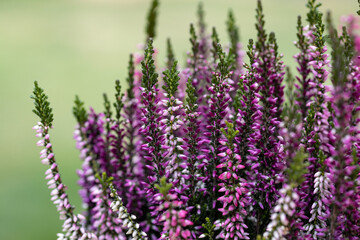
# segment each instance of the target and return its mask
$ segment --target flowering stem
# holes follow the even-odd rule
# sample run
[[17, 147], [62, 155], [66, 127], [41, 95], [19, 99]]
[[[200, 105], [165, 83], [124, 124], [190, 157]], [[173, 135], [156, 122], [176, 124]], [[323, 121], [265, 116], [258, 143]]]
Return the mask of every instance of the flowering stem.
[[74, 212], [74, 207], [70, 204], [67, 193], [65, 191], [66, 187], [62, 181], [53, 151], [52, 145], [50, 141], [49, 130], [52, 126], [53, 116], [48, 99], [43, 90], [38, 85], [36, 81], [33, 93], [34, 95], [30, 97], [34, 100], [35, 106], [34, 113], [39, 116], [41, 122], [38, 123], [34, 128], [37, 133], [37, 137], [42, 138], [37, 143], [37, 145], [44, 148], [41, 152], [42, 163], [51, 167], [46, 172], [46, 179], [50, 179], [48, 183], [50, 189], [54, 189], [51, 192], [52, 200], [57, 207], [60, 214], [60, 219], [64, 220], [63, 229], [64, 234], [58, 234], [59, 239], [67, 239], [71, 236], [74, 236], [80, 239], [85, 239], [96, 238], [96, 236], [92, 233], [85, 232], [85, 229], [81, 227], [80, 220], [84, 220], [84, 216], [80, 215], [75, 216]]

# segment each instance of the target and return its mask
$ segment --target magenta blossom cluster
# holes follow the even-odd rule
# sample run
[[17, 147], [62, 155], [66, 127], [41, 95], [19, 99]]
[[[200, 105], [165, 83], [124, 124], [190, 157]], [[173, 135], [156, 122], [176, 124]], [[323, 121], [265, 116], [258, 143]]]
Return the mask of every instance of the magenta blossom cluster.
[[295, 78], [289, 71], [285, 74], [285, 65], [279, 52], [275, 34], [266, 32], [264, 14], [260, 0], [256, 10], [256, 23], [257, 37], [248, 41], [246, 59], [240, 41], [234, 15], [231, 11], [227, 23], [230, 44], [221, 45], [216, 29], [209, 35], [204, 20], [204, 11], [200, 4], [198, 25], [190, 25], [191, 50], [183, 68], [177, 62], [169, 39], [165, 67], [158, 67], [154, 38], [154, 31], [158, 2], [154, 0], [148, 18], [146, 46], [140, 46], [143, 52], [130, 55], [126, 89], [123, 94], [120, 81], [116, 81], [114, 100], [104, 94], [104, 110], [99, 112], [91, 108], [87, 111], [77, 96], [73, 111], [78, 123], [74, 135], [82, 164], [78, 172], [84, 214], [75, 214], [62, 181], [49, 137], [53, 116], [46, 96], [36, 82], [34, 91], [35, 111], [41, 121], [34, 127], [40, 140], [42, 163], [49, 166], [46, 175], [52, 199], [64, 221], [63, 230], [57, 239], [164, 239], [168, 240], [187, 239], [265, 239], [360, 239], [360, 134], [359, 130], [360, 90], [360, 50], [357, 17], [345, 18], [345, 26], [340, 30], [334, 27], [330, 15], [324, 20], [316, 0], [308, 0], [306, 24], [298, 17], [296, 46], [299, 52], [294, 56], [297, 64]]

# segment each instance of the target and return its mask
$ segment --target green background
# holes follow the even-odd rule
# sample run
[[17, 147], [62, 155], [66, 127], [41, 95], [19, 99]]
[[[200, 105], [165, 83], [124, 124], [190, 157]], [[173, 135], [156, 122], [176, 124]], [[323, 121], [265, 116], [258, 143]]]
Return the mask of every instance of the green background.
[[[70, 200], [81, 210], [81, 203], [78, 193], [76, 169], [81, 165], [72, 135], [75, 123], [72, 113], [73, 100], [76, 93], [86, 102], [86, 106], [92, 106], [98, 110], [102, 109], [102, 93], [107, 92], [111, 97], [114, 93], [113, 87], [115, 79], [120, 79], [123, 83], [126, 74], [128, 55], [132, 52], [138, 51], [137, 44], [144, 42], [144, 22], [150, 0], [10, 0], [0, 0], [0, 130], [0, 240], [25, 239], [55, 239], [62, 226], [55, 208], [51, 203], [44, 175], [46, 167], [40, 164], [38, 153], [40, 149], [35, 145], [36, 139], [32, 127], [38, 120], [31, 111], [33, 101], [29, 98], [33, 88], [33, 81], [37, 80], [49, 96], [55, 115], [54, 127], [51, 136], [57, 158], [64, 181], [69, 187]], [[181, 63], [185, 61], [185, 53], [190, 49], [188, 29], [190, 23], [196, 21], [197, 0], [161, 0], [157, 31], [158, 35], [154, 44], [160, 50], [159, 65], [163, 65], [165, 43], [167, 36], [172, 39], [175, 52]], [[276, 32], [280, 48], [286, 64], [294, 66], [293, 56], [296, 52], [292, 42], [296, 40], [295, 29], [298, 14], [305, 15], [305, 0], [263, 0], [267, 30]], [[249, 38], [255, 38], [254, 26], [255, 0], [204, 0], [207, 21], [209, 27], [216, 26], [223, 44], [228, 42], [224, 24], [228, 9], [233, 9], [237, 22], [240, 26], [241, 40], [246, 44]], [[324, 0], [322, 11], [332, 10], [335, 19], [358, 10], [357, 0]]]

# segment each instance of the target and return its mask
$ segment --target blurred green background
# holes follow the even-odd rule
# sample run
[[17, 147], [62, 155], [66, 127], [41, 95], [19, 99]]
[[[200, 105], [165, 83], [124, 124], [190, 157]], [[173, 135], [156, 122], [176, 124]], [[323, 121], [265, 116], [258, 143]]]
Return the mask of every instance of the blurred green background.
[[[106, 92], [112, 97], [114, 82], [117, 78], [124, 82], [129, 54], [138, 50], [136, 46], [144, 41], [145, 18], [150, 1], [144, 0], [0, 0], [0, 115], [1, 119], [0, 130], [1, 165], [0, 170], [0, 240], [25, 239], [55, 239], [57, 232], [61, 231], [61, 225], [55, 208], [50, 201], [49, 193], [44, 178], [45, 167], [39, 161], [39, 148], [35, 146], [36, 139], [32, 127], [38, 121], [32, 112], [32, 101], [29, 97], [33, 88], [33, 81], [37, 80], [49, 96], [55, 115], [54, 129], [51, 135], [56, 154], [65, 183], [69, 186], [70, 200], [78, 207], [77, 211], [81, 211], [81, 203], [78, 193], [76, 169], [81, 166], [72, 136], [75, 123], [72, 113], [73, 100], [76, 93], [85, 101], [87, 106], [94, 106], [98, 111], [102, 109], [102, 93]], [[195, 22], [198, 0], [161, 0], [157, 31], [158, 35], [154, 43], [160, 52], [159, 63], [163, 65], [166, 37], [171, 38], [177, 56], [182, 64], [185, 59], [185, 54], [190, 48], [188, 31], [190, 22]], [[263, 0], [267, 30], [276, 32], [281, 52], [285, 55], [284, 60], [287, 65], [294, 66], [293, 56], [296, 51], [293, 45], [297, 15], [305, 16], [305, 0]], [[224, 24], [229, 9], [233, 9], [236, 19], [240, 26], [241, 40], [246, 44], [249, 38], [255, 38], [254, 19], [255, 0], [203, 0], [209, 27], [216, 26], [223, 44], [228, 42]], [[357, 0], [324, 0], [322, 11], [331, 10], [335, 19], [358, 10]]]

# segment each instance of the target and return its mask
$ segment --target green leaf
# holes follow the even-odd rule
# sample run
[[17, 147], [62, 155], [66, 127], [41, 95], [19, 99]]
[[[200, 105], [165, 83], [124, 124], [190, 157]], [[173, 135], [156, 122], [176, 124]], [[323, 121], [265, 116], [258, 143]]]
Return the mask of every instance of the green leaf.
[[212, 37], [211, 35], [212, 43], [212, 47], [211, 51], [213, 55], [214, 61], [215, 63], [218, 58], [219, 46], [219, 38], [215, 27], [213, 27], [212, 32]]
[[149, 91], [155, 86], [157, 85], [158, 81], [158, 73], [157, 75], [156, 70], [155, 63], [153, 57], [154, 51], [153, 46], [153, 42], [152, 37], [148, 39], [147, 47], [144, 54], [144, 59], [141, 63], [143, 76], [142, 79], [141, 86]]
[[185, 100], [186, 104], [186, 109], [187, 107], [188, 111], [192, 112], [192, 113], [196, 111], [198, 107], [197, 102], [196, 90], [194, 89], [192, 81], [193, 81], [190, 77], [187, 82], [187, 86], [186, 91], [187, 95]]
[[215, 224], [211, 223], [210, 219], [207, 216], [206, 218], [206, 223], [202, 224], [203, 228], [207, 231], [204, 234], [211, 240], [215, 239], [214, 238], [214, 234]]
[[170, 69], [173, 65], [175, 61], [175, 57], [172, 46], [170, 38], [168, 38], [167, 41], [167, 68]]
[[269, 35], [269, 44], [271, 44], [272, 45], [274, 50], [274, 54], [277, 59], [278, 55], [278, 46], [275, 34], [276, 33], [272, 32]]
[[133, 56], [131, 53], [130, 56], [128, 68], [128, 76], [126, 80], [128, 84], [127, 95], [127, 97], [129, 100], [134, 99], [134, 77], [135, 69], [134, 65]]
[[258, 0], [257, 4], [256, 13], [256, 19], [257, 21], [255, 25], [257, 32], [257, 39], [256, 46], [259, 51], [263, 51], [264, 50], [267, 37], [267, 35], [265, 29], [265, 22], [264, 18], [263, 9], [262, 5], [261, 0]]
[[251, 66], [254, 62], [255, 57], [254, 54], [254, 41], [253, 39], [249, 39], [249, 41], [247, 47], [248, 50], [247, 53], [248, 56], [250, 61], [250, 64]]
[[34, 87], [33, 94], [30, 98], [34, 100], [35, 109], [33, 109], [33, 111], [40, 119], [40, 121], [44, 127], [51, 127], [52, 125], [53, 119], [52, 108], [50, 108], [50, 104], [48, 100], [48, 96], [45, 94], [43, 89], [39, 87], [37, 81], [34, 82]]
[[106, 93], [104, 93], [103, 96], [104, 102], [104, 106], [105, 110], [104, 113], [106, 118], [110, 119], [112, 115], [111, 107], [111, 103], [109, 101]]
[[197, 17], [198, 15], [198, 23], [200, 35], [201, 38], [204, 37], [205, 32], [206, 28], [205, 17], [205, 11], [204, 11], [202, 2], [200, 2], [198, 6]]
[[116, 118], [118, 122], [120, 121], [121, 113], [121, 111], [124, 105], [122, 101], [124, 94], [121, 93], [121, 87], [120, 82], [118, 79], [115, 83], [115, 91], [116, 89], [115, 98], [115, 103], [113, 105], [115, 109], [116, 113]]
[[106, 189], [113, 183], [111, 182], [115, 179], [112, 177], [107, 177], [107, 176], [106, 172], [102, 172], [101, 177], [99, 173], [96, 173], [95, 176], [99, 181], [102, 186], [102, 187], [104, 191], [105, 193], [106, 191]]
[[240, 41], [239, 32], [238, 26], [236, 26], [235, 19], [232, 11], [230, 10], [228, 14], [228, 19], [226, 23], [227, 25], [227, 29], [230, 40], [231, 46], [232, 51], [235, 56], [235, 60], [237, 57], [237, 45], [239, 42]]
[[[219, 42], [216, 47], [216, 48], [213, 49], [217, 51], [215, 56], [219, 61], [217, 66], [217, 70], [220, 72], [221, 79], [226, 79], [226, 78], [230, 77], [232, 71], [231, 67], [234, 62], [235, 61], [234, 56], [230, 51], [228, 55], [226, 55], [221, 46]], [[218, 80], [218, 77], [215, 75], [213, 75], [213, 83], [217, 84]]]
[[289, 183], [296, 187], [300, 185], [304, 180], [304, 174], [307, 173], [307, 166], [305, 162], [306, 158], [307, 160], [308, 155], [305, 153], [303, 148], [301, 148], [296, 154], [292, 161], [290, 165], [286, 170], [286, 172], [288, 177]]
[[148, 13], [147, 18], [146, 33], [147, 39], [151, 38], [155, 38], [156, 34], [155, 30], [156, 26], [156, 22], [158, 13], [159, 1], [157, 0], [153, 0]]
[[173, 64], [171, 69], [168, 69], [163, 72], [164, 76], [163, 79], [165, 83], [165, 84], [163, 87], [163, 88], [166, 92], [167, 93], [169, 98], [175, 95], [176, 92], [178, 88], [180, 78], [179, 76], [179, 72], [177, 69], [177, 62], [176, 60]]
[[73, 108], [73, 114], [75, 117], [80, 126], [83, 126], [87, 119], [88, 114], [87, 113], [84, 107], [84, 102], [81, 101], [77, 95], [75, 97], [74, 105], [75, 104]]
[[222, 128], [220, 129], [226, 138], [227, 138], [229, 145], [232, 145], [232, 143], [235, 137], [239, 132], [239, 131], [234, 129], [234, 124], [231, 123], [227, 121], [225, 121], [226, 127], [227, 125], [226, 129]]
[[308, 3], [306, 5], [309, 10], [309, 12], [307, 14], [307, 20], [310, 26], [313, 26], [317, 24], [319, 15], [320, 13], [318, 9], [321, 5], [320, 3], [318, 4], [317, 5], [316, 0], [308, 0]]
[[193, 24], [190, 24], [190, 40], [189, 38], [192, 48], [192, 52], [193, 56], [191, 56], [195, 59], [193, 60], [196, 61], [198, 50], [199, 52], [199, 44], [197, 40], [197, 36]]
[[169, 191], [172, 187], [172, 184], [171, 183], [167, 183], [166, 177], [164, 175], [160, 180], [160, 186], [159, 184], [155, 184], [155, 188], [157, 188], [161, 194], [163, 194], [164, 197], [166, 197], [169, 192]]
[[348, 32], [344, 26], [342, 36], [338, 36], [338, 32], [332, 21], [331, 15], [329, 12], [326, 19], [327, 23], [327, 27], [329, 34], [327, 39], [323, 38], [330, 44], [331, 48], [331, 58], [332, 62], [331, 75], [331, 80], [334, 86], [337, 86], [345, 84], [348, 82], [349, 67], [348, 67], [352, 60], [355, 53], [354, 44], [354, 40], [349, 36]]

